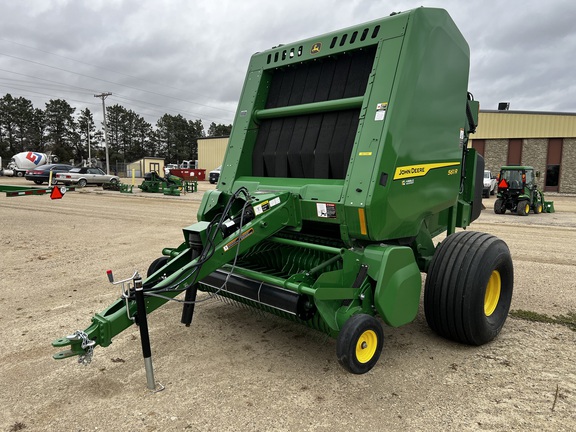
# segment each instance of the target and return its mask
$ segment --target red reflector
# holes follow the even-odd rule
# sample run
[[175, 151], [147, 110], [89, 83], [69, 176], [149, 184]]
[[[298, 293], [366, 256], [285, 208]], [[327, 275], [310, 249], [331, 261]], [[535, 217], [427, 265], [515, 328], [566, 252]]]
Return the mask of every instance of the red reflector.
[[502, 179], [498, 185], [498, 186], [500, 189], [504, 189], [508, 188], [508, 184], [505, 179]]

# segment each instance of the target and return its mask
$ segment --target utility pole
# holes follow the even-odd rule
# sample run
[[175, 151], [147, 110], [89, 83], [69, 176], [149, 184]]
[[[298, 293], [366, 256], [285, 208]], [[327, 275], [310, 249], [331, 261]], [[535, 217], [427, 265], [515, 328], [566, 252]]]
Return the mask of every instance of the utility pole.
[[87, 129], [87, 135], [88, 153], [88, 161], [90, 167], [91, 165], [91, 152], [90, 133], [90, 123], [88, 120]]
[[108, 92], [106, 93], [102, 93], [98, 95], [94, 95], [94, 97], [102, 98], [103, 116], [104, 131], [105, 141], [106, 167], [106, 174], [110, 174], [109, 160], [108, 143], [108, 136], [106, 116], [106, 112], [105, 101], [106, 97], [112, 95], [112, 93]]

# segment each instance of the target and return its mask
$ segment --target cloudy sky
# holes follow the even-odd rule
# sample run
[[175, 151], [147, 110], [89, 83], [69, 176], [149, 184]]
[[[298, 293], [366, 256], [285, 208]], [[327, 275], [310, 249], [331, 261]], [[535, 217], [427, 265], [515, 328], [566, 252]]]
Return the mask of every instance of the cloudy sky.
[[65, 99], [79, 110], [87, 107], [93, 112], [97, 123], [101, 122], [102, 102], [93, 95], [112, 92], [106, 100], [106, 105], [119, 104], [138, 113], [153, 125], [163, 113], [180, 114], [189, 119], [201, 119], [206, 127], [212, 122], [228, 124], [232, 122], [250, 56], [255, 52], [379, 18], [420, 6], [441, 7], [448, 11], [468, 41], [471, 51], [470, 90], [484, 109], [496, 109], [499, 101], [510, 102], [510, 110], [576, 112], [576, 85], [574, 78], [576, 67], [576, 0], [486, 0], [481, 2], [457, 0], [348, 0], [344, 1], [306, 0], [4, 0], [0, 6], [0, 97], [7, 93], [28, 98], [40, 109], [51, 99]]

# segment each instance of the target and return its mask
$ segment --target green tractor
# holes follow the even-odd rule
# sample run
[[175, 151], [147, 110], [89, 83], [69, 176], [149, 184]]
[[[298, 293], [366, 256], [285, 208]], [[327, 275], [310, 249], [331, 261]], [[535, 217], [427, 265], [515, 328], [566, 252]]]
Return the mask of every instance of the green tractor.
[[[427, 273], [423, 301], [427, 323], [437, 335], [466, 344], [479, 345], [492, 341], [504, 325], [511, 302], [513, 287], [513, 265], [507, 244], [491, 234], [457, 230], [468, 226], [481, 214], [484, 159], [467, 145], [469, 134], [476, 130], [479, 105], [468, 92], [469, 46], [446, 11], [421, 7], [357, 26], [258, 52], [251, 58], [217, 188], [204, 193], [195, 223], [183, 229], [182, 244], [165, 248], [142, 279], [137, 273], [123, 282], [122, 296], [106, 310], [95, 315], [87, 328], [53, 342], [53, 346], [70, 348], [53, 356], [58, 359], [74, 356], [87, 363], [95, 346], [108, 346], [114, 337], [136, 322], [140, 327], [147, 373], [151, 367], [145, 316], [172, 299], [183, 303], [181, 323], [190, 326], [196, 304], [216, 295], [293, 321], [336, 338], [336, 357], [345, 370], [359, 375], [373, 369], [382, 351], [385, 333], [414, 320], [419, 312], [423, 273]], [[432, 239], [446, 233], [447, 237], [438, 244]], [[208, 294], [197, 300], [198, 290]]]
[[538, 190], [536, 183], [536, 175], [533, 168], [529, 166], [502, 166], [498, 178], [498, 193], [497, 198], [494, 204], [494, 212], [497, 214], [503, 214], [508, 210], [522, 216], [527, 216], [531, 210], [536, 214], [542, 213], [550, 208], [550, 204], [545, 203], [543, 193]]

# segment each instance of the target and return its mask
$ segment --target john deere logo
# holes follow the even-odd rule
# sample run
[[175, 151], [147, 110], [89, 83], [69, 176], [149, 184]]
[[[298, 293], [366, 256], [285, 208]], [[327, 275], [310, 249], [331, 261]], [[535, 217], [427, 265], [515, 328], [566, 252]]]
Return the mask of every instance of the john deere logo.
[[320, 52], [321, 50], [322, 44], [321, 42], [317, 42], [316, 44], [315, 42], [311, 48], [310, 53], [312, 54], [316, 54]]

